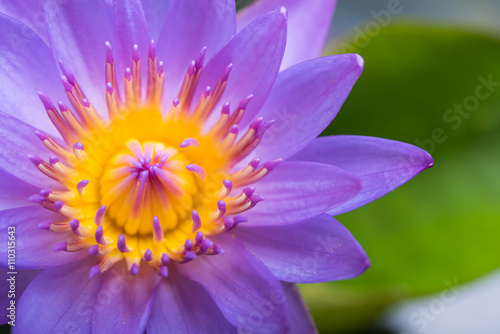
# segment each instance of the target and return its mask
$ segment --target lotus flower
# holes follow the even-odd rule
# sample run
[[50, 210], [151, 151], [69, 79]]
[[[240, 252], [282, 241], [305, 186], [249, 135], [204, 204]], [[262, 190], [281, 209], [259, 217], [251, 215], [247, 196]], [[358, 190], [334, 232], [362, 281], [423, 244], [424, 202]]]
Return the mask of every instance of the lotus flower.
[[[433, 164], [430, 156], [415, 146], [383, 139], [352, 136], [315, 137], [333, 120], [363, 69], [363, 58], [354, 54], [318, 58], [327, 34], [336, 1], [260, 0], [236, 15], [234, 0], [123, 0], [50, 0], [42, 1], [2, 1], [0, 19], [0, 136], [2, 143], [0, 151], [0, 241], [5, 277], [15, 277], [2, 285], [3, 323], [9, 322], [16, 333], [233, 333], [314, 333], [315, 326], [294, 284], [331, 281], [354, 277], [365, 271], [370, 261], [356, 240], [333, 216], [359, 207], [389, 192]], [[14, 283], [14, 297], [6, 294]]]

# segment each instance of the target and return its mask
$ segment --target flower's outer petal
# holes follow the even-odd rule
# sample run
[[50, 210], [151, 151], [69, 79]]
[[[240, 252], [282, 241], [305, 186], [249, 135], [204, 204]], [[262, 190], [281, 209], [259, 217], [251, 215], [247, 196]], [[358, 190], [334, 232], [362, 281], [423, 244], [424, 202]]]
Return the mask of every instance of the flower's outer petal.
[[288, 304], [290, 315], [292, 322], [291, 329], [287, 334], [311, 334], [318, 333], [313, 319], [309, 311], [307, 306], [303, 300], [301, 296], [298, 288], [295, 284], [287, 282], [282, 282], [282, 284]]
[[370, 202], [388, 193], [409, 180], [422, 171], [433, 166], [433, 159], [427, 152], [415, 146], [405, 143], [373, 137], [355, 136], [332, 136], [317, 138], [301, 151], [290, 158], [292, 160], [313, 161], [332, 165], [346, 170], [358, 176], [362, 184], [362, 189], [355, 197], [330, 211], [331, 215], [336, 215], [353, 210]]
[[[0, 324], [5, 324], [15, 319], [16, 315], [15, 313], [17, 305], [15, 303], [12, 307], [12, 302], [17, 302], [22, 295], [24, 291], [31, 282], [41, 270], [14, 270], [15, 274], [12, 274], [13, 270], [9, 269], [0, 270], [0, 274], [3, 279], [0, 282], [0, 289], [5, 293], [0, 300], [0, 306], [1, 310], [0, 315], [1, 319]], [[9, 318], [12, 308], [14, 314]]]
[[191, 61], [195, 60], [202, 48], [207, 47], [206, 59], [208, 60], [222, 48], [231, 38], [236, 33], [235, 0], [214, 0], [210, 1], [204, 0], [174, 0], [169, 11], [159, 40], [157, 44], [159, 60], [164, 61], [165, 76], [165, 103], [170, 104], [177, 94], [185, 74]]
[[251, 5], [243, 9], [237, 16], [238, 30], [240, 30], [257, 18], [265, 13], [281, 6], [285, 6], [289, 13], [287, 45], [281, 69], [284, 69], [300, 62], [319, 57], [321, 55], [328, 33], [336, 4], [336, 0], [318, 0], [314, 1], [294, 0], [257, 0]]
[[263, 179], [255, 184], [256, 193], [264, 199], [244, 215], [250, 220], [244, 224], [250, 226], [270, 226], [292, 224], [319, 215], [340, 205], [356, 195], [361, 188], [360, 182], [356, 176], [342, 169], [324, 164], [305, 162], [284, 162]]
[[50, 49], [35, 33], [22, 23], [0, 13], [0, 71], [0, 111], [8, 113], [30, 124], [35, 124], [38, 128], [52, 133], [56, 131], [46, 114], [43, 105], [40, 101], [37, 92], [42, 91], [52, 98], [56, 99], [62, 97], [64, 91], [60, 82], [57, 70]]
[[[242, 128], [255, 118], [256, 114], [267, 98], [276, 79], [284, 52], [286, 43], [287, 18], [285, 9], [281, 8], [262, 16], [237, 34], [207, 65], [201, 79], [197, 96], [201, 96], [201, 90], [208, 86], [214, 87], [229, 64], [233, 64], [232, 70], [221, 103], [230, 102], [232, 110], [236, 109], [240, 101], [251, 94], [255, 95], [247, 107], [245, 115], [240, 124]], [[221, 114], [214, 113], [217, 119]], [[217, 106], [215, 110], [220, 110]]]
[[151, 266], [143, 263], [137, 276], [132, 276], [126, 267], [124, 261], [122, 261], [103, 274], [102, 282], [94, 310], [92, 330], [93, 333], [124, 333], [122, 334], [134, 333], [141, 334], [145, 330], [156, 292], [156, 288], [160, 281], [160, 276], [155, 273]]
[[158, 291], [153, 305], [148, 323], [147, 330], [147, 334], [180, 333], [193, 334], [204, 333], [236, 333], [236, 328], [229, 323], [224, 317], [219, 309], [205, 289], [195, 282], [186, 279], [180, 276], [176, 270], [171, 270], [168, 279], [163, 281], [158, 287]]
[[94, 307], [102, 276], [98, 276], [89, 280], [88, 275], [93, 259], [89, 259], [77, 263], [57, 268], [44, 270], [39, 274], [35, 278], [27, 288], [19, 301], [16, 316], [16, 323], [12, 328], [14, 333], [22, 334], [26, 333], [35, 334], [58, 333], [91, 333], [91, 324]]
[[285, 158], [299, 151], [320, 134], [331, 122], [337, 114], [363, 69], [363, 60], [359, 55], [351, 54], [345, 54], [315, 59], [294, 66], [280, 73], [268, 99], [258, 115], [266, 120], [275, 120], [275, 122], [264, 135], [261, 143], [257, 148], [254, 154], [264, 161], [279, 158]]
[[[40, 269], [60, 266], [75, 262], [80, 260], [88, 254], [84, 251], [74, 252], [54, 251], [53, 247], [60, 242], [72, 240], [72, 233], [56, 233], [39, 229], [38, 225], [43, 222], [61, 221], [66, 218], [41, 206], [29, 206], [27, 207], [21, 207], [0, 211], [0, 259], [1, 257], [0, 267], [4, 268], [7, 267], [8, 250], [9, 236], [14, 235], [15, 239], [16, 255], [16, 268], [23, 269]], [[8, 234], [13, 231], [14, 227], [15, 233]]]
[[[134, 43], [137, 45], [144, 67], [147, 63], [147, 59], [149, 47], [151, 39], [144, 11], [140, 0], [113, 0], [113, 6], [114, 24], [116, 44], [116, 62], [117, 74], [118, 78], [122, 78], [126, 68], [131, 66], [131, 63]], [[104, 62], [101, 65], [101, 71], [103, 71]], [[121, 88], [122, 80], [118, 80]], [[147, 71], [143, 71], [144, 77]]]
[[38, 192], [40, 189], [31, 185], [8, 173], [1, 169], [0, 170], [0, 210], [4, 210], [21, 206], [37, 205], [36, 204], [28, 201], [28, 198], [32, 195]]
[[256, 255], [272, 272], [279, 280], [297, 283], [313, 283], [340, 280], [356, 277], [365, 271], [369, 266], [369, 262], [365, 252], [347, 229], [327, 213], [318, 216], [299, 223], [283, 226], [249, 227], [242, 225], [236, 229], [235, 233], [249, 251]]
[[50, 153], [35, 134], [36, 129], [13, 117], [0, 111], [0, 140], [2, 143], [2, 148], [0, 151], [0, 168], [30, 184], [42, 188], [60, 189], [60, 185], [56, 182], [42, 174], [29, 159], [28, 155], [36, 155], [43, 159], [48, 159]]
[[105, 42], [109, 41], [112, 45], [116, 45], [115, 40], [113, 21], [113, 10], [111, 1], [99, 0], [81, 0], [63, 1], [43, 0], [49, 39], [56, 60], [61, 60], [71, 69], [83, 90], [92, 103], [101, 114], [106, 115], [103, 111], [107, 109], [105, 97], [104, 75], [105, 63]]
[[142, 5], [146, 18], [148, 26], [152, 39], [156, 41], [159, 39], [160, 35], [166, 21], [167, 14], [172, 4], [173, 0], [160, 0], [162, 1], [154, 0], [141, 0]]
[[179, 271], [183, 276], [200, 284], [207, 290], [227, 320], [239, 330], [254, 333], [284, 333], [289, 328], [290, 322], [283, 289], [280, 283], [265, 266], [253, 255], [244, 249], [243, 245], [238, 240], [225, 235], [212, 239], [224, 249], [225, 253], [214, 256], [202, 256], [191, 262], [178, 266]]
[[45, 27], [45, 17], [43, 8], [39, 0], [34, 0], [12, 1], [4, 0], [0, 2], [0, 12], [8, 15], [20, 21], [32, 30], [48, 45], [48, 39]]

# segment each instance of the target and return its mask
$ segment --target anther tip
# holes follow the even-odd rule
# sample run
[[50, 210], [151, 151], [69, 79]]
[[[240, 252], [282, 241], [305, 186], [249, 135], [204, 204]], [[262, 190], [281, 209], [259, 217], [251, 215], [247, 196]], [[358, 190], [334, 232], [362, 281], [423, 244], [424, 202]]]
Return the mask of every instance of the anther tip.
[[130, 272], [132, 276], [135, 276], [139, 274], [139, 266], [135, 263], [133, 263], [131, 267]]
[[167, 278], [168, 276], [168, 267], [164, 266], [161, 266], [159, 270], [159, 275], [164, 278]]
[[42, 92], [40, 90], [38, 93], [39, 98], [44, 106], [45, 109], [48, 110], [53, 110], [54, 108], [54, 106], [50, 99]]
[[37, 166], [43, 163], [43, 161], [40, 157], [32, 155], [28, 155], [29, 160], [36, 166]]
[[47, 135], [44, 133], [37, 130], [36, 129], [35, 134], [41, 141], [47, 140], [45, 139], [48, 139]]
[[53, 250], [55, 252], [62, 251], [66, 251], [67, 249], [67, 242], [63, 241], [65, 242], [61, 242], [54, 245]]
[[96, 265], [92, 266], [89, 272], [89, 279], [91, 279], [98, 275], [99, 273], [100, 275], [100, 269], [99, 265]]

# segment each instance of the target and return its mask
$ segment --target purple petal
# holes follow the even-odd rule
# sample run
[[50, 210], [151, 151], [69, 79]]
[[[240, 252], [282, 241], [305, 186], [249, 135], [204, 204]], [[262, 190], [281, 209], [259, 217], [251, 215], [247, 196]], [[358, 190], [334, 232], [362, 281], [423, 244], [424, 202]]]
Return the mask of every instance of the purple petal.
[[342, 168], [358, 176], [362, 184], [362, 189], [356, 196], [329, 212], [334, 216], [360, 207], [384, 195], [398, 187], [412, 178], [422, 171], [433, 166], [433, 161], [431, 156], [423, 150], [410, 144], [380, 138], [357, 136], [331, 136], [318, 138], [312, 142], [304, 149], [290, 158], [290, 160], [300, 160], [324, 163]]
[[221, 245], [226, 253], [213, 256], [203, 256], [189, 263], [178, 266], [180, 273], [187, 278], [200, 284], [208, 291], [226, 319], [240, 330], [255, 333], [285, 333], [289, 326], [289, 321], [285, 298], [281, 284], [263, 264], [254, 256], [245, 250], [239, 241], [227, 236], [214, 237], [214, 242]]
[[289, 13], [287, 46], [281, 67], [282, 70], [301, 62], [311, 59], [319, 57], [321, 54], [328, 34], [336, 3], [336, 0], [309, 1], [299, 0], [258, 0], [238, 13], [237, 20], [239, 31], [261, 15], [282, 6], [286, 7]]
[[60, 188], [60, 185], [40, 172], [30, 160], [27, 155], [35, 155], [47, 160], [50, 153], [35, 134], [36, 129], [13, 117], [0, 111], [0, 140], [2, 148], [0, 151], [0, 168], [28, 183], [36, 186], [40, 188]]
[[37, 193], [40, 189], [29, 184], [6, 172], [0, 169], [0, 210], [4, 210], [21, 206], [27, 206], [36, 204], [26, 200], [32, 195]]
[[56, 131], [46, 114], [42, 104], [38, 97], [38, 91], [42, 91], [55, 99], [61, 98], [64, 92], [61, 87], [59, 76], [49, 47], [31, 30], [23, 24], [5, 15], [0, 14], [0, 36], [0, 110], [18, 118], [29, 124], [34, 124], [42, 130], [53, 133]]
[[365, 271], [370, 264], [364, 251], [348, 230], [328, 214], [323, 214], [299, 223], [283, 226], [249, 227], [241, 226], [234, 232], [249, 251], [256, 255], [272, 272], [280, 280], [297, 283], [313, 283], [340, 280], [356, 277]]
[[12, 327], [15, 333], [91, 333], [91, 323], [94, 306], [101, 281], [101, 275], [90, 280], [87, 275], [93, 262], [84, 261], [57, 268], [44, 270], [37, 275], [22, 295], [17, 308], [16, 326]]
[[356, 195], [360, 189], [360, 182], [356, 176], [342, 169], [323, 164], [304, 162], [284, 162], [262, 180], [255, 184], [256, 193], [265, 199], [245, 214], [250, 220], [244, 224], [248, 226], [261, 226], [284, 225], [299, 222], [316, 216], [338, 206]]
[[311, 334], [318, 333], [313, 319], [309, 311], [307, 306], [303, 300], [301, 296], [298, 288], [295, 284], [286, 282], [281, 282], [287, 299], [290, 315], [291, 320], [292, 319], [291, 329], [287, 334]]
[[164, 61], [166, 77], [164, 101], [170, 103], [177, 94], [187, 69], [190, 62], [195, 59], [202, 48], [207, 47], [206, 60], [210, 59], [216, 53], [229, 41], [236, 31], [235, 4], [234, 0], [218, 0], [210, 1], [188, 0], [174, 0], [167, 15], [166, 22], [157, 44], [159, 58]]
[[9, 227], [15, 227], [16, 268], [23, 269], [40, 269], [61, 266], [78, 261], [87, 256], [85, 251], [74, 252], [54, 251], [53, 248], [59, 242], [71, 240], [74, 235], [70, 232], [66, 233], [55, 233], [37, 228], [40, 223], [61, 220], [61, 216], [40, 206], [30, 206], [28, 207], [21, 207], [0, 211], [0, 256], [1, 260], [0, 267], [7, 268], [7, 261], [9, 237]]
[[32, 30], [48, 45], [48, 39], [45, 27], [45, 17], [42, 5], [40, 0], [25, 0], [21, 1], [0, 1], [0, 12], [8, 15], [20, 21]]
[[[17, 302], [22, 295], [24, 291], [34, 278], [39, 274], [41, 270], [16, 270], [14, 275], [11, 273], [14, 271], [7, 269], [3, 270], [0, 270], [0, 274], [3, 279], [0, 280], [0, 288], [5, 294], [0, 300], [0, 309], [2, 310], [0, 313], [1, 317], [0, 324], [4, 324], [16, 318], [7, 317], [11, 312], [8, 308], [12, 308], [11, 304], [11, 300]], [[15, 295], [11, 295], [12, 292]], [[13, 306], [16, 307], [17, 305]]]
[[155, 41], [159, 39], [162, 30], [166, 21], [167, 14], [174, 0], [165, 0], [161, 1], [155, 0], [141, 0], [142, 5], [146, 18], [151, 37]]
[[244, 117], [241, 123], [241, 128], [253, 121], [257, 112], [266, 100], [278, 73], [286, 43], [286, 27], [287, 23], [286, 14], [279, 9], [259, 18], [236, 35], [207, 65], [201, 80], [199, 91], [196, 96], [200, 96], [202, 88], [215, 85], [221, 77], [228, 64], [234, 64], [221, 103], [229, 102], [232, 107], [236, 108], [241, 100], [253, 93], [254, 97], [248, 106]]
[[112, 46], [116, 45], [113, 23], [113, 9], [110, 1], [96, 0], [78, 0], [74, 1], [45, 1], [44, 6], [46, 14], [46, 22], [50, 43], [56, 60], [61, 59], [74, 73], [86, 95], [90, 97], [92, 103], [99, 111], [107, 110], [105, 99], [104, 78], [105, 57], [104, 46], [106, 41], [110, 42]]
[[320, 134], [331, 122], [337, 114], [363, 69], [363, 60], [359, 55], [351, 54], [347, 54], [321, 58], [302, 63], [292, 67], [280, 73], [267, 101], [258, 115], [266, 120], [275, 120], [274, 124], [264, 135], [261, 143], [257, 148], [254, 154], [264, 161], [279, 158], [285, 158], [299, 151]]
[[92, 332], [97, 333], [143, 333], [147, 323], [156, 292], [155, 288], [159, 285], [160, 279], [149, 265], [142, 265], [138, 275], [132, 276], [122, 261], [111, 269], [103, 274], [101, 286], [97, 297], [95, 310], [92, 322]]
[[[146, 66], [149, 46], [151, 39], [144, 11], [140, 0], [113, 0], [114, 27], [115, 31], [116, 47], [113, 45], [115, 51], [117, 72], [120, 78], [125, 69], [130, 66], [134, 44], [138, 45], [139, 53], [142, 59], [142, 63]], [[104, 63], [102, 63], [100, 68], [104, 68]], [[121, 84], [122, 80], [117, 80]], [[147, 72], [143, 71], [144, 75]]]
[[193, 281], [187, 280], [179, 275], [175, 270], [171, 270], [168, 280], [164, 280], [158, 287], [158, 291], [153, 305], [148, 323], [147, 330], [147, 334], [178, 333], [190, 333], [194, 334], [203, 333], [236, 333], [236, 328], [229, 323], [224, 317], [212, 298], [203, 287]]

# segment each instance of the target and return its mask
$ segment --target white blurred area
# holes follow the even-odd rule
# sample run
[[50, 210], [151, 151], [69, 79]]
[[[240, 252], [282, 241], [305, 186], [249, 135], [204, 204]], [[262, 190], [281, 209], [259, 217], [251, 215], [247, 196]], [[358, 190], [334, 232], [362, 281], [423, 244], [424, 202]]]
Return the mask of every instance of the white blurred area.
[[405, 302], [388, 312], [384, 323], [396, 333], [403, 334], [500, 334], [500, 270], [463, 286], [454, 286], [454, 282], [450, 281], [443, 282], [443, 290], [439, 293], [427, 297]]
[[330, 34], [332, 41], [345, 33], [349, 33], [356, 26], [373, 19], [372, 11], [377, 13], [383, 10], [387, 10], [390, 6], [396, 6], [399, 2], [398, 9], [402, 8], [401, 12], [392, 16], [393, 20], [410, 19], [426, 20], [431, 24], [462, 26], [466, 29], [470, 29], [482, 31], [489, 31], [500, 34], [500, 0], [338, 0], [336, 12]]

